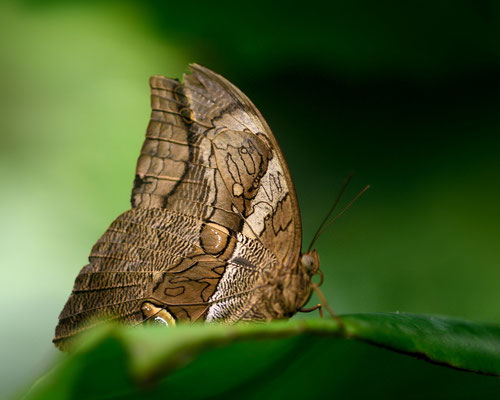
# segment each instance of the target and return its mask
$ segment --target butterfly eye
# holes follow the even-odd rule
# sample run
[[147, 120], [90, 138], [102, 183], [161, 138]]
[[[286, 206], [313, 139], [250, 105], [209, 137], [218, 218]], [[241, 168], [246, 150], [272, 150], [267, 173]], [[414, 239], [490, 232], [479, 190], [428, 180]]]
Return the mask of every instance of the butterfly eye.
[[319, 272], [319, 258], [316, 251], [314, 249], [313, 251], [303, 254], [300, 260], [300, 262], [302, 266], [309, 274], [313, 275]]
[[301, 259], [301, 263], [307, 270], [312, 271], [314, 267], [314, 261], [312, 256], [308, 254], [304, 254]]

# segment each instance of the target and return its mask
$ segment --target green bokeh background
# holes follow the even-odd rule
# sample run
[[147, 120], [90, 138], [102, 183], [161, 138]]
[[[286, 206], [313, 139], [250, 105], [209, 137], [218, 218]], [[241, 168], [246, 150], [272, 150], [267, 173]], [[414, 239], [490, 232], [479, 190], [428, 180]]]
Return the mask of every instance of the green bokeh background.
[[[15, 392], [39, 375], [57, 354], [50, 343], [57, 317], [94, 242], [117, 215], [128, 208], [135, 165], [149, 116], [149, 76], [154, 74], [181, 77], [189, 62], [201, 63], [225, 76], [248, 94], [267, 119], [284, 151], [297, 189], [303, 219], [304, 242], [307, 246], [348, 171], [356, 170], [356, 178], [344, 197], [344, 204], [368, 183], [373, 187], [317, 243], [325, 276], [324, 292], [337, 312], [401, 311], [442, 314], [490, 322], [500, 321], [500, 252], [500, 135], [500, 5], [492, 1], [423, 1], [416, 3], [365, 0], [322, 2], [310, 1], [295, 9], [288, 3], [267, 2], [73, 1], [6, 1], [0, 3], [0, 170], [1, 264], [0, 397]], [[394, 379], [403, 379], [393, 368]]]

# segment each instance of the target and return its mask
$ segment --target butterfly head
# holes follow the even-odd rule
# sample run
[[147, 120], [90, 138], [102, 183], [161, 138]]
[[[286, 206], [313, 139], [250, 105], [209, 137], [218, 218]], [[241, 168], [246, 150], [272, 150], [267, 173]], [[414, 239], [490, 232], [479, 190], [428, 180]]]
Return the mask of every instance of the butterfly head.
[[318, 285], [321, 285], [323, 278], [320, 266], [319, 256], [316, 250], [310, 250], [301, 255], [298, 262], [298, 270], [295, 276], [295, 278], [299, 281], [292, 285], [295, 288], [300, 288], [298, 296], [294, 291], [293, 299], [292, 314], [298, 311], [300, 311], [309, 300], [312, 294], [312, 290], [314, 285], [312, 282], [313, 275], [320, 275], [320, 281]]
[[302, 254], [299, 262], [301, 266], [307, 273], [311, 277], [316, 274], [320, 273], [319, 267], [320, 265], [319, 256], [316, 250], [311, 250], [303, 254]]

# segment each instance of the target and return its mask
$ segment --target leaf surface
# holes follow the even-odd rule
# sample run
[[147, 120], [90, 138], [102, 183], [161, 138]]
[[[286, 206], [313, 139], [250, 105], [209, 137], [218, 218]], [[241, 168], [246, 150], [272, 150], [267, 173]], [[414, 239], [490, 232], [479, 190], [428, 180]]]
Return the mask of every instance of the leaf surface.
[[[327, 393], [332, 382], [343, 383], [338, 380], [339, 374], [345, 373], [344, 380], [349, 378], [349, 351], [373, 353], [382, 360], [387, 352], [380, 349], [366, 350], [364, 342], [445, 366], [483, 374], [500, 376], [500, 327], [445, 317], [393, 313], [348, 314], [342, 317], [343, 325], [332, 319], [320, 319], [281, 321], [265, 324], [242, 324], [229, 326], [216, 324], [181, 326], [171, 329], [160, 327], [136, 328], [108, 325], [96, 330], [82, 339], [71, 355], [64, 355], [50, 372], [34, 384], [26, 398], [30, 399], [105, 398], [147, 398], [169, 393], [171, 397], [206, 398], [234, 394], [252, 397], [260, 392], [282, 394], [288, 390], [293, 394], [304, 380], [309, 382], [307, 392]], [[350, 371], [353, 375], [362, 373], [370, 364], [383, 366], [374, 359]], [[389, 356], [396, 365], [405, 365], [404, 356]], [[500, 390], [500, 380], [482, 377], [496, 383], [489, 383]], [[330, 381], [314, 382], [316, 376], [330, 377]], [[418, 368], [439, 368], [416, 361]]]

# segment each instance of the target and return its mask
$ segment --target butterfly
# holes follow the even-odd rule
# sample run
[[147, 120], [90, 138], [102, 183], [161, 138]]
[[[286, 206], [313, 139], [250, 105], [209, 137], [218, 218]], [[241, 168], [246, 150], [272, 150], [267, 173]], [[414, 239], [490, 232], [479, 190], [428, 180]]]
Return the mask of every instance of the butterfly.
[[71, 294], [60, 315], [53, 343], [64, 350], [75, 336], [104, 320], [117, 320], [133, 325], [150, 322], [171, 326], [183, 321], [198, 321], [234, 323], [240, 321], [265, 321], [288, 318], [303, 308], [309, 299], [313, 288], [312, 277], [319, 272], [319, 257], [314, 249], [301, 254], [302, 232], [298, 201], [288, 167], [276, 139], [259, 111], [239, 89], [223, 77], [200, 65], [193, 64], [182, 82], [156, 75], [151, 78], [151, 117], [138, 161], [131, 199], [132, 208], [118, 217], [92, 248], [88, 263], [78, 274]]

